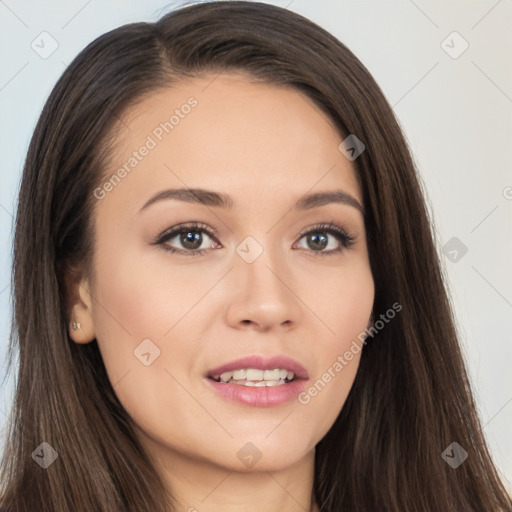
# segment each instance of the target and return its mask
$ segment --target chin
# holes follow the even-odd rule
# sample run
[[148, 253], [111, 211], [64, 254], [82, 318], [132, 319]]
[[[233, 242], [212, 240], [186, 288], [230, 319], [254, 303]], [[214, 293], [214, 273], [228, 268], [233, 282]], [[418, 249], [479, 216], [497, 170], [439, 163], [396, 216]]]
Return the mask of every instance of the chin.
[[[240, 472], [273, 472], [285, 470], [296, 464], [309, 455], [314, 455], [314, 449], [315, 443], [311, 446], [304, 440], [299, 443], [294, 441], [296, 435], [284, 435], [280, 436], [275, 432], [268, 435], [268, 433], [262, 434], [260, 438], [253, 435], [244, 440], [231, 441], [230, 446], [225, 449], [224, 453], [233, 453], [235, 457], [231, 457], [227, 460], [223, 457], [222, 465], [230, 470]], [[269, 438], [275, 436], [272, 442]], [[284, 424], [276, 428], [283, 428]]]

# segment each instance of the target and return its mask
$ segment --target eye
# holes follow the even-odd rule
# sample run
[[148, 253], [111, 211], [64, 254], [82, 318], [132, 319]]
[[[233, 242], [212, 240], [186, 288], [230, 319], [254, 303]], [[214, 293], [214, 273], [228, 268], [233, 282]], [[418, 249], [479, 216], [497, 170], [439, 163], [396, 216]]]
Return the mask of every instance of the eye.
[[[204, 224], [195, 221], [175, 226], [158, 236], [151, 244], [160, 246], [166, 251], [188, 256], [199, 256], [205, 253], [210, 249], [222, 247], [216, 237], [216, 232]], [[308, 253], [317, 256], [324, 256], [338, 254], [352, 246], [355, 242], [355, 237], [351, 236], [345, 229], [332, 222], [327, 224], [319, 224], [301, 232], [299, 242], [295, 244], [293, 248], [306, 249]], [[310, 247], [297, 246], [303, 238]], [[328, 240], [331, 235], [338, 243]], [[206, 247], [201, 248], [205, 243]], [[207, 243], [209, 238], [211, 242]]]
[[[355, 237], [351, 236], [345, 229], [335, 224], [332, 220], [330, 224], [319, 224], [308, 229], [300, 234], [300, 240], [305, 239], [306, 243], [310, 247], [305, 247], [305, 249], [311, 248], [310, 252], [315, 256], [324, 256], [338, 254], [344, 250], [350, 248], [355, 242]], [[329, 236], [333, 237], [339, 242], [329, 241]], [[327, 248], [328, 250], [323, 250]]]
[[[197, 222], [192, 222], [180, 225], [174, 227], [160, 235], [151, 245], [160, 245], [163, 249], [172, 253], [177, 253], [190, 256], [200, 255], [208, 251], [206, 250], [212, 247], [212, 243], [206, 244], [206, 248], [200, 249], [208, 238], [214, 239], [213, 245], [217, 246], [221, 245], [216, 241], [215, 232], [205, 225]], [[173, 244], [179, 244], [182, 246], [177, 248], [170, 245], [172, 241]]]

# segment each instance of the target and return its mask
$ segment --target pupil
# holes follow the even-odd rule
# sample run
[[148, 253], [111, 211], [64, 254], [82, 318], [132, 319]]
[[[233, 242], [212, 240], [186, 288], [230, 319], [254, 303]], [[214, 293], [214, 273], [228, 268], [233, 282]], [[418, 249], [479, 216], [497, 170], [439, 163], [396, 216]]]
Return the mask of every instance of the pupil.
[[[181, 242], [184, 247], [191, 249], [196, 249], [201, 246], [202, 241], [202, 237], [201, 233], [197, 232], [189, 231], [181, 234]], [[195, 244], [198, 242], [197, 247]]]
[[[327, 237], [326, 235], [322, 233], [323, 234], [312, 234], [308, 235], [308, 242], [312, 248], [314, 248], [321, 249], [325, 248], [328, 242]], [[317, 240], [321, 239], [322, 241], [320, 242]]]
[[[202, 234], [198, 232], [189, 231], [181, 234], [181, 243], [186, 247], [190, 249], [196, 249], [201, 246], [202, 240]], [[308, 235], [308, 242], [312, 248], [317, 249], [321, 249], [325, 248], [328, 242], [327, 237], [324, 233], [319, 234], [312, 234]]]

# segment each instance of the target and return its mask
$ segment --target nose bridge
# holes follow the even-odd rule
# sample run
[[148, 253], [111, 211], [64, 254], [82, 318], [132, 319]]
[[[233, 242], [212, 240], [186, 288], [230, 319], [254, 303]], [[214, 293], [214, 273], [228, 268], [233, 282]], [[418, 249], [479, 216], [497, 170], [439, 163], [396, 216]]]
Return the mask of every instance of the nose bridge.
[[296, 321], [300, 312], [298, 301], [293, 292], [293, 277], [289, 271], [289, 268], [278, 244], [271, 244], [272, 235], [259, 235], [258, 238], [249, 235], [237, 246], [234, 277], [237, 281], [236, 292], [238, 307], [235, 308], [241, 316], [238, 320], [251, 320], [257, 323], [280, 323], [292, 321]]
[[282, 280], [286, 281], [286, 275], [290, 272], [278, 241], [273, 240], [272, 233], [260, 233], [255, 236], [248, 236], [237, 246], [236, 251], [240, 261], [236, 262], [241, 268], [243, 273], [247, 274], [247, 278], [251, 281], [253, 286], [257, 286], [262, 285], [270, 291], [271, 287], [273, 292], [282, 292], [281, 288], [285, 286]]

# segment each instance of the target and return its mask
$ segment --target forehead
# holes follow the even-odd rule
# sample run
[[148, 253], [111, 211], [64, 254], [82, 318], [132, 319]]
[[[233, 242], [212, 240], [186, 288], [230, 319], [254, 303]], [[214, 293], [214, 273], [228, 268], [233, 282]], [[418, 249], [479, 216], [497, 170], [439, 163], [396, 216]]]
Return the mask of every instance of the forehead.
[[258, 198], [263, 202], [278, 198], [274, 191], [281, 191], [278, 197], [296, 199], [306, 193], [322, 189], [341, 188], [363, 202], [355, 168], [338, 149], [342, 137], [330, 118], [304, 94], [292, 88], [259, 83], [246, 75], [238, 73], [225, 73], [181, 81], [152, 93], [127, 110], [119, 120], [114, 141], [113, 157], [109, 163], [106, 176], [121, 174], [122, 178], [111, 195], [140, 208], [140, 197], [149, 195], [165, 187], [195, 187], [221, 191], [233, 197], [234, 208], [243, 207], [249, 190], [251, 198]]

